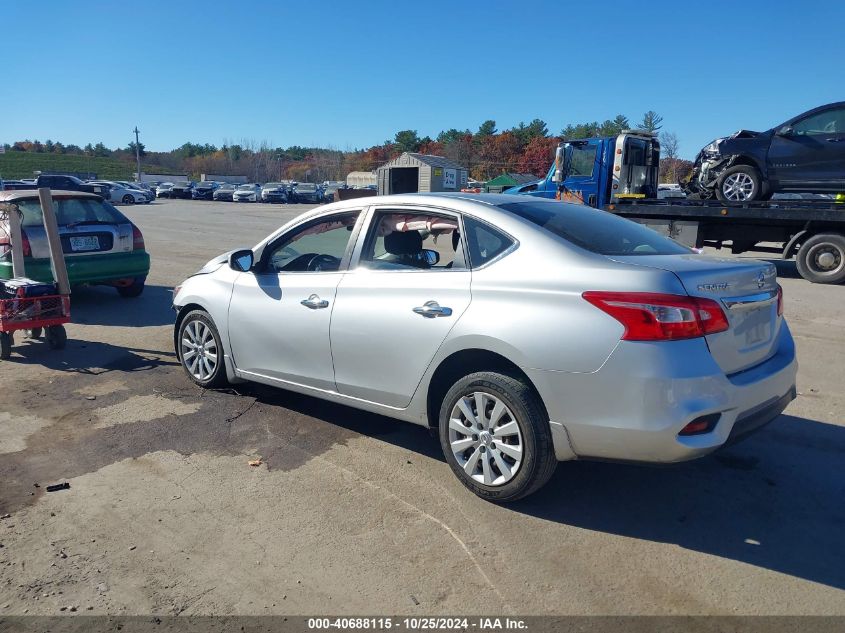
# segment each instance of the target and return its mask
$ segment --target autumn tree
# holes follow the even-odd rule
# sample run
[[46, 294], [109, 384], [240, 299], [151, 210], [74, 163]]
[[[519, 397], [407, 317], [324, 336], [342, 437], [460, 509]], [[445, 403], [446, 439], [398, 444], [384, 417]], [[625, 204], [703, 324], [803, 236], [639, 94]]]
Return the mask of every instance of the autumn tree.
[[531, 139], [520, 156], [516, 164], [516, 170], [521, 173], [530, 173], [538, 177], [544, 176], [548, 171], [550, 165], [554, 158], [555, 150], [560, 141], [559, 137], [542, 137], [538, 136]]

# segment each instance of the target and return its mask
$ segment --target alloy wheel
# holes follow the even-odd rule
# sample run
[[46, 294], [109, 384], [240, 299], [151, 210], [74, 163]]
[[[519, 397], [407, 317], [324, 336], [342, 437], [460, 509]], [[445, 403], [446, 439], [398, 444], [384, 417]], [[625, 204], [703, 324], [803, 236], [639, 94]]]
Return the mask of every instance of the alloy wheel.
[[210, 328], [200, 320], [191, 320], [183, 330], [180, 346], [182, 362], [188, 372], [198, 380], [203, 381], [210, 380], [214, 374], [218, 363], [218, 350], [216, 341]]
[[493, 394], [479, 391], [463, 395], [453, 407], [449, 421], [449, 445], [458, 464], [468, 476], [479, 483], [489, 486], [501, 486], [513, 479], [522, 464], [524, 445], [519, 423], [505, 403]]
[[751, 176], [742, 172], [737, 172], [726, 177], [722, 184], [722, 191], [726, 199], [739, 202], [749, 200], [754, 192], [755, 184]]

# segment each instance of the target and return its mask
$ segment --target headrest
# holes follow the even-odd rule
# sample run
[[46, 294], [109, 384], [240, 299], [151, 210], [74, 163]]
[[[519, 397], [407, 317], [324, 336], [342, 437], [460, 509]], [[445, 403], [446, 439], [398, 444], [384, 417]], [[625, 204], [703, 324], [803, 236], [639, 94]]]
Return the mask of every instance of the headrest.
[[422, 249], [422, 237], [418, 231], [397, 232], [395, 231], [386, 235], [384, 239], [384, 247], [387, 253], [394, 255], [415, 255], [421, 253]]

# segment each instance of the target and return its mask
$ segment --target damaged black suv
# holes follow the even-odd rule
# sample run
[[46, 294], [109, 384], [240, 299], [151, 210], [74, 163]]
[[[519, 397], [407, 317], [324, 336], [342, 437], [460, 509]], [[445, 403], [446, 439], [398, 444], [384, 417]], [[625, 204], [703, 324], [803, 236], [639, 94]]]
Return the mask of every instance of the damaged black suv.
[[838, 102], [816, 108], [795, 117], [765, 132], [741, 130], [729, 137], [717, 139], [702, 149], [696, 158], [691, 176], [682, 186], [688, 195], [707, 199], [715, 197], [725, 203], [739, 203], [770, 199], [773, 194], [783, 192], [832, 193], [845, 192], [845, 102]]

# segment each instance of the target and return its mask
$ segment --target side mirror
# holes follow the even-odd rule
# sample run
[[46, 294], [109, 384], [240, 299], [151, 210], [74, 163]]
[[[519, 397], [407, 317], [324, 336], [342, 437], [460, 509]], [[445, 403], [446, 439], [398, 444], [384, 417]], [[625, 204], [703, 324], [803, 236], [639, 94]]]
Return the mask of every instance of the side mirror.
[[776, 131], [776, 135], [781, 136], [791, 136], [794, 132], [793, 127], [789, 126], [784, 126]]
[[563, 146], [559, 145], [556, 149], [555, 154], [555, 166], [552, 181], [556, 183], [560, 183], [564, 181], [563, 172]]
[[243, 249], [232, 252], [229, 256], [228, 262], [231, 269], [240, 272], [247, 272], [252, 269], [254, 262], [254, 255], [252, 250], [247, 249]]
[[422, 256], [425, 262], [430, 266], [434, 266], [439, 263], [440, 259], [440, 255], [437, 251], [429, 249], [422, 249]]

